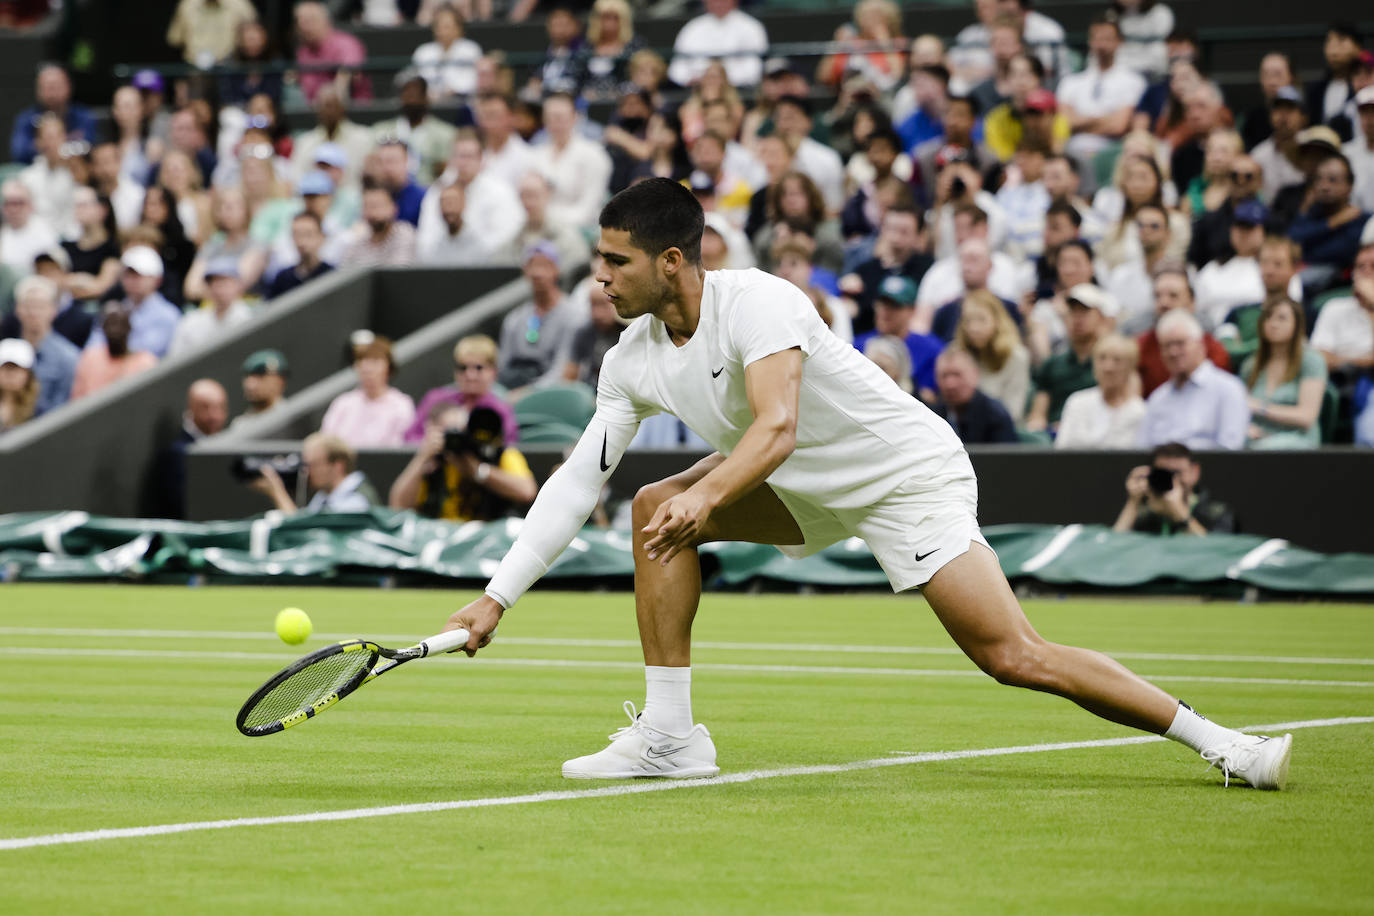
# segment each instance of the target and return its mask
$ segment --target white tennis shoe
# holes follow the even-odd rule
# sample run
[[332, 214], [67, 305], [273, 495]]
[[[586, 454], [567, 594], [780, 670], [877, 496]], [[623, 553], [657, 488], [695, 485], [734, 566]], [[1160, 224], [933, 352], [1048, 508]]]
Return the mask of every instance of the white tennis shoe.
[[596, 753], [566, 761], [561, 768], [564, 778], [583, 779], [625, 779], [651, 777], [680, 779], [712, 777], [720, 773], [716, 761], [716, 749], [705, 726], [697, 723], [686, 736], [669, 735], [643, 723], [632, 702], [625, 701], [624, 708], [632, 723], [610, 735], [610, 745]]
[[1291, 733], [1280, 737], [1244, 736], [1227, 744], [1202, 750], [1202, 758], [1223, 772], [1225, 785], [1229, 786], [1229, 779], [1234, 776], [1257, 789], [1282, 790], [1286, 784], [1289, 766], [1292, 740]]

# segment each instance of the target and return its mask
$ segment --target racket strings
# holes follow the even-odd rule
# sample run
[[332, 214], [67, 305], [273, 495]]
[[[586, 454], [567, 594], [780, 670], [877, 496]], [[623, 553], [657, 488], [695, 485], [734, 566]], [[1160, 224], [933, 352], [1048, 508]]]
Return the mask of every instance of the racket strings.
[[244, 718], [244, 727], [251, 728], [268, 725], [284, 719], [343, 689], [369, 668], [375, 657], [372, 652], [364, 651], [336, 653], [325, 657], [295, 672], [263, 696]]

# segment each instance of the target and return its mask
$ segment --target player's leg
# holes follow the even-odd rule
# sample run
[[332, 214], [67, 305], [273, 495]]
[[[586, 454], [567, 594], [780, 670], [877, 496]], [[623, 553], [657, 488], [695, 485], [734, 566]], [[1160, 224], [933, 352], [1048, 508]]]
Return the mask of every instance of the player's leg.
[[1258, 788], [1281, 788], [1286, 780], [1291, 736], [1274, 739], [1245, 735], [1205, 719], [1189, 707], [1100, 652], [1057, 644], [1043, 639], [1028, 621], [990, 549], [974, 541], [968, 551], [940, 568], [922, 588], [926, 599], [955, 642], [983, 670], [1001, 683], [1059, 695], [1108, 720], [1170, 737], [1196, 750], [1206, 759], [1221, 766], [1227, 777], [1237, 775]]

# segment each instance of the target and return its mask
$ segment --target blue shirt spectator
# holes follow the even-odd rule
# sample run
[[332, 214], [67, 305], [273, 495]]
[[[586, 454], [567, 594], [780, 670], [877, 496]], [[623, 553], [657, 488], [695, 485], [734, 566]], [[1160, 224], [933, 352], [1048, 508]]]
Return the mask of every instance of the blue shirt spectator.
[[15, 117], [10, 144], [10, 159], [30, 165], [36, 156], [36, 128], [43, 115], [51, 112], [60, 115], [67, 129], [69, 140], [84, 140], [92, 142], [96, 139], [95, 119], [85, 107], [70, 103], [71, 85], [66, 72], [58, 65], [46, 65], [39, 70], [36, 81], [36, 104], [24, 109]]
[[59, 333], [54, 332], [53, 323], [58, 311], [59, 289], [52, 280], [37, 275], [23, 278], [15, 287], [17, 330], [33, 347], [35, 354], [32, 370], [39, 383], [39, 397], [35, 407], [35, 417], [66, 402], [69, 398], [79, 353], [78, 348]]
[[[156, 252], [146, 246], [136, 245], [127, 250], [121, 259], [124, 269], [122, 282], [127, 295], [121, 304], [129, 316], [130, 332], [128, 347], [130, 351], [146, 351], [161, 359], [168, 351], [177, 325], [181, 318], [182, 312], [157, 291], [162, 279], [162, 262]], [[101, 327], [95, 327], [87, 343], [87, 349], [106, 345], [105, 335]]]
[[1250, 418], [1247, 390], [1240, 379], [1218, 368], [1207, 359], [1201, 326], [1192, 314], [1181, 309], [1173, 309], [1161, 318], [1156, 331], [1164, 363], [1170, 374], [1170, 379], [1154, 391], [1147, 400], [1145, 416], [1140, 428], [1139, 444], [1145, 449], [1171, 442], [1180, 442], [1193, 449], [1240, 449], [1245, 447]]
[[1330, 287], [1353, 262], [1360, 246], [1360, 237], [1369, 216], [1350, 200], [1355, 178], [1350, 163], [1343, 155], [1335, 154], [1323, 161], [1316, 169], [1311, 180], [1312, 205], [1297, 214], [1288, 228], [1288, 236], [1301, 246], [1303, 258], [1307, 265], [1303, 275], [1303, 289], [1316, 292]]
[[933, 335], [908, 332], [916, 300], [916, 284], [906, 276], [897, 274], [886, 277], [880, 284], [874, 300], [874, 329], [856, 336], [852, 344], [862, 353], [871, 339], [885, 335], [897, 337], [905, 343], [911, 358], [912, 379], [917, 391], [933, 394], [936, 388], [935, 365], [936, 359], [943, 348], [942, 342]]

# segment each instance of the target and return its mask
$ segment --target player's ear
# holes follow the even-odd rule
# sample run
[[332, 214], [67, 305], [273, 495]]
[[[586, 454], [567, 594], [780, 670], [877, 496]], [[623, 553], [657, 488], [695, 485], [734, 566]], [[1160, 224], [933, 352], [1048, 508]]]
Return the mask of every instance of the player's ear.
[[685, 260], [682, 251], [678, 248], [673, 246], [664, 250], [660, 257], [660, 261], [665, 275], [671, 277], [675, 275], [681, 268]]

